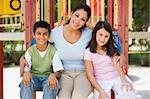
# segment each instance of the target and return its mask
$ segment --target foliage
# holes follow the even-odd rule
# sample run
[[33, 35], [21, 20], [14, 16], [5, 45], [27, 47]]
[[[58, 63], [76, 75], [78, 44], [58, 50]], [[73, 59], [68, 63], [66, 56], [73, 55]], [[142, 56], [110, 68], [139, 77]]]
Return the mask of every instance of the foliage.
[[22, 41], [5, 41], [3, 42], [4, 44], [4, 48], [3, 46], [4, 50], [4, 63], [5, 67], [7, 64], [7, 66], [13, 64], [18, 65], [19, 63], [19, 58], [23, 55], [25, 51], [24, 52], [23, 46], [24, 42]]
[[140, 53], [142, 54], [134, 53], [136, 54], [131, 54], [127, 55], [129, 56], [129, 64], [132, 65], [136, 65], [149, 66], [150, 62], [149, 64], [149, 57], [150, 53]]
[[145, 31], [148, 26], [149, 25], [150, 25], [149, 21], [150, 22], [149, 18], [150, 16], [149, 17], [150, 11], [150, 7], [149, 9], [150, 1], [148, 0], [133, 0], [133, 20], [134, 18], [133, 23], [133, 30], [136, 31], [140, 31], [144, 30]]

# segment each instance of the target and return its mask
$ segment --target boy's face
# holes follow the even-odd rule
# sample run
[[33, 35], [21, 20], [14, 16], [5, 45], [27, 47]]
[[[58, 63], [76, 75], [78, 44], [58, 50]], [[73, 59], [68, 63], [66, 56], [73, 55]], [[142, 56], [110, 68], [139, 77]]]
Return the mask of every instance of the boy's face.
[[42, 44], [47, 44], [47, 43], [49, 39], [50, 35], [48, 31], [48, 29], [39, 27], [40, 28], [37, 28], [34, 34], [34, 38], [35, 38], [37, 44], [44, 45]]

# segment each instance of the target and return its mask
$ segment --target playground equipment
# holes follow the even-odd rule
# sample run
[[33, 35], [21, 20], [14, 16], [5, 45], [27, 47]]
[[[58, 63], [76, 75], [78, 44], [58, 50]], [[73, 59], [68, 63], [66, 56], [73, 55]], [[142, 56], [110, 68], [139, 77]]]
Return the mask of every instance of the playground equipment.
[[[8, 2], [12, 1], [11, 2], [13, 3], [16, 2], [16, 6], [18, 6], [14, 8], [17, 9], [17, 7], [20, 7], [20, 1], [21, 1], [21, 4], [25, 4], [22, 7], [22, 18], [21, 23], [24, 27], [25, 31], [25, 44], [27, 49], [29, 47], [29, 43], [32, 37], [32, 27], [34, 23], [38, 20], [44, 20], [48, 21], [51, 25], [53, 28], [54, 26], [54, 1], [56, 0], [14, 0], [6, 0]], [[119, 31], [117, 31], [121, 39], [122, 45], [122, 53], [124, 54], [126, 62], [125, 61], [126, 72], [127, 74], [128, 64], [128, 14], [129, 16], [128, 11], [129, 0], [107, 0], [108, 10], [108, 20], [112, 27], [117, 29]], [[93, 26], [97, 21], [102, 20], [104, 20], [105, 12], [104, 10], [105, 0], [86, 0], [86, 3], [91, 7], [92, 11], [92, 15], [91, 20]], [[60, 25], [63, 18], [64, 21], [65, 20], [70, 17], [71, 11], [71, 4], [72, 0], [57, 0], [58, 4], [58, 25]], [[0, 86], [0, 99], [3, 99], [3, 45], [1, 40], [0, 42], [0, 81], [1, 79]], [[3, 19], [0, 19], [0, 23], [3, 23]], [[3, 27], [0, 27], [0, 31], [3, 31]], [[0, 0], [1, 1], [4, 1], [4, 0]], [[0, 2], [1, 5], [3, 2], [2, 3]]]

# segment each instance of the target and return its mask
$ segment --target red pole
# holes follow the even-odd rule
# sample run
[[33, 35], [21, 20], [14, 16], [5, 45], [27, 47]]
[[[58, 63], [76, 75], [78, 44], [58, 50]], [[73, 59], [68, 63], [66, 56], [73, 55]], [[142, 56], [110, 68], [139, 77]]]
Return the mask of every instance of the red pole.
[[[1, 79], [0, 84], [0, 99], [3, 99], [3, 65], [4, 67], [3, 60], [3, 56], [4, 58], [3, 51], [3, 43], [4, 42], [0, 41], [0, 81]], [[3, 30], [3, 28], [0, 28], [0, 32], [4, 31]], [[0, 23], [2, 23], [2, 21], [4, 20], [0, 19]]]
[[125, 12], [125, 16], [124, 29], [125, 34], [124, 32], [124, 34], [125, 38], [124, 36], [125, 40], [124, 38], [125, 42], [125, 44], [124, 47], [125, 45], [124, 53], [126, 61], [125, 60], [125, 64], [126, 74], [128, 71], [128, 29], [129, 29], [128, 25], [129, 21], [129, 16], [128, 18], [129, 14], [129, 8], [128, 10], [129, 6], [129, 0], [124, 0], [124, 5], [125, 3], [124, 7], [125, 11], [124, 14]]
[[113, 27], [114, 19], [114, 0], [108, 0], [108, 21], [112, 27], [113, 29], [114, 25]]
[[118, 32], [120, 39], [121, 37], [122, 49], [122, 53], [125, 57], [125, 69], [127, 74], [128, 68], [128, 5], [129, 1], [127, 0], [118, 0], [119, 5], [118, 10]]
[[25, 21], [26, 25], [25, 40], [26, 49], [30, 46], [30, 42], [32, 37], [32, 29], [34, 22], [35, 24], [36, 18], [36, 0], [26, 0], [25, 3], [25, 19], [26, 23]]
[[50, 24], [53, 29], [54, 27], [54, 19], [55, 21], [54, 16], [54, 0], [50, 0]]
[[[114, 27], [114, 0], [108, 0], [108, 21], [112, 27], [113, 29]], [[115, 94], [113, 90], [111, 93], [111, 99], [115, 99]]]

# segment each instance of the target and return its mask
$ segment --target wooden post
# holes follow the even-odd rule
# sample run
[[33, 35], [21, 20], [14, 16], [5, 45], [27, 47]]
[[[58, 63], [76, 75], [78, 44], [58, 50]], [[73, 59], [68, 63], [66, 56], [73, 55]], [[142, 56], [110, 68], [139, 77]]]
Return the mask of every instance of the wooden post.
[[118, 34], [121, 39], [122, 49], [122, 53], [125, 57], [125, 65], [126, 75], [128, 71], [128, 11], [129, 13], [128, 9], [128, 5], [129, 1], [127, 0], [118, 0], [119, 5], [118, 6]]
[[50, 24], [53, 29], [54, 25], [54, 19], [55, 21], [54, 14], [54, 0], [50, 0]]
[[107, 2], [108, 6], [108, 21], [113, 28], [113, 23], [114, 19], [113, 21], [114, 12], [114, 8], [113, 10], [114, 6], [113, 7], [114, 3], [114, 0], [108, 0], [108, 4]]
[[[3, 51], [3, 43], [4, 42], [0, 41], [0, 81], [1, 79], [0, 84], [0, 99], [3, 99], [3, 68], [4, 65], [3, 62], [4, 64], [3, 60], [4, 62], [3, 58], [4, 60], [3, 56], [4, 58]], [[4, 31], [3, 30], [2, 26], [0, 29], [0, 32]], [[3, 19], [0, 19], [0, 23], [3, 23]]]
[[30, 42], [32, 37], [32, 33], [33, 29], [32, 30], [33, 25], [36, 21], [36, 0], [26, 0], [25, 3], [25, 14], [26, 28], [25, 37], [25, 41], [26, 49], [30, 46]]

